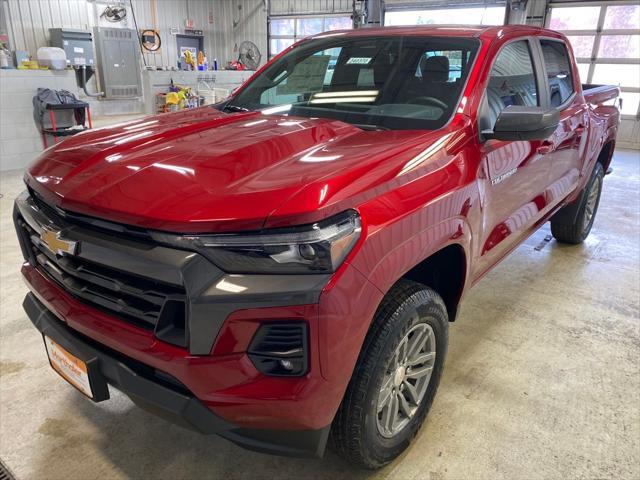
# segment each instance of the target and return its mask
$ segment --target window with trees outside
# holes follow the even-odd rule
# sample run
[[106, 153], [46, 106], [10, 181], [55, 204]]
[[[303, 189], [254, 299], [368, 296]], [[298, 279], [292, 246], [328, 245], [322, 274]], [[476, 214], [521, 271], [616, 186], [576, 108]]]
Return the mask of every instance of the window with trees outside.
[[547, 20], [547, 27], [565, 34], [571, 43], [578, 66], [581, 82], [588, 84], [609, 84], [621, 86], [622, 116], [640, 116], [640, 1], [612, 1], [552, 5]]
[[419, 25], [456, 24], [481, 25], [500, 25], [504, 24], [505, 14], [505, 4], [499, 5], [464, 7], [438, 8], [420, 9], [400, 9], [394, 10], [390, 5], [384, 16], [384, 26]]
[[351, 29], [353, 24], [349, 13], [344, 15], [298, 17], [278, 17], [274, 16], [270, 18], [269, 27], [269, 58], [271, 58], [287, 48], [297, 41], [305, 37], [329, 31]]

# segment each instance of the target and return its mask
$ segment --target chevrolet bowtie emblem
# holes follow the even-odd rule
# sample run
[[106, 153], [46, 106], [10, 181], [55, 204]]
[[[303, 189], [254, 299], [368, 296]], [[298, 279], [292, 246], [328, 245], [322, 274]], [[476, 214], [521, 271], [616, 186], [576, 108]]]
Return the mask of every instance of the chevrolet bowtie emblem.
[[61, 238], [61, 232], [45, 229], [42, 230], [41, 237], [42, 243], [53, 253], [59, 255], [67, 254], [71, 255], [75, 254], [78, 246], [78, 242], [66, 240]]

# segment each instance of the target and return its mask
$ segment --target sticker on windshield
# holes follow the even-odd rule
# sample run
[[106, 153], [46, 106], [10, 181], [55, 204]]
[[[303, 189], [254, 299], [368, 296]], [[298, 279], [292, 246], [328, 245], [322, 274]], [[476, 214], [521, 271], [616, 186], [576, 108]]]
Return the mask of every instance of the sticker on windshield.
[[365, 65], [370, 63], [372, 59], [371, 57], [350, 57], [346, 63], [347, 64], [358, 64]]

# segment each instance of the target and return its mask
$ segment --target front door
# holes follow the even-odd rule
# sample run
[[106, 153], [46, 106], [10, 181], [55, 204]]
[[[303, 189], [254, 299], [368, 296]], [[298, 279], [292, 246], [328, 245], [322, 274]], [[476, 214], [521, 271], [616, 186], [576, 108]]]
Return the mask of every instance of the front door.
[[[481, 181], [483, 204], [483, 222], [477, 247], [479, 255], [475, 276], [479, 277], [520, 242], [547, 211], [546, 190], [548, 186], [550, 160], [546, 148], [548, 141], [506, 141], [491, 139], [480, 144], [484, 177]], [[547, 93], [540, 89], [540, 72], [536, 70], [533, 53], [536, 47], [528, 38], [508, 42], [500, 51], [493, 64], [479, 112], [479, 130], [493, 130], [497, 118], [503, 109], [510, 105], [527, 106], [544, 106]]]

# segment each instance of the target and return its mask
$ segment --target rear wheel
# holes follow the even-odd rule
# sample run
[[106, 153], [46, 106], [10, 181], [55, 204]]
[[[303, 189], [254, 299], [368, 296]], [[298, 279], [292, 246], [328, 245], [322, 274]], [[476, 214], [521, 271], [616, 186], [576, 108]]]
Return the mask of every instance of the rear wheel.
[[402, 279], [388, 293], [377, 312], [363, 348], [350, 383], [333, 425], [331, 434], [333, 445], [341, 456], [351, 462], [367, 468], [378, 468], [393, 460], [408, 446], [425, 418], [437, 390], [447, 349], [448, 335], [448, 319], [444, 303], [437, 293], [421, 284]]
[[585, 188], [584, 194], [581, 197], [581, 203], [578, 205], [576, 217], [570, 223], [565, 220], [551, 220], [551, 230], [552, 234], [557, 241], [565, 243], [576, 244], [582, 243], [586, 239], [590, 232], [593, 225], [599, 204], [603, 184], [604, 172], [602, 165], [597, 162], [591, 176]]

